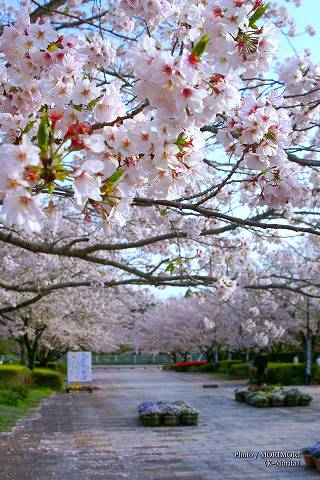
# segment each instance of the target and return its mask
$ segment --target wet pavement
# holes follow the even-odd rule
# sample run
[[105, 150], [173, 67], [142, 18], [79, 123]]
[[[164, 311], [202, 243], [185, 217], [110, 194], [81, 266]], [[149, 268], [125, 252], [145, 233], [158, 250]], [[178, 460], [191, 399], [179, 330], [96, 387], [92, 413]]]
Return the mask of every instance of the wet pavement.
[[[92, 394], [85, 392], [60, 393], [46, 399], [30, 419], [21, 420], [10, 434], [0, 434], [0, 480], [219, 480], [302, 480], [320, 477], [320, 473], [297, 466], [276, 466], [276, 459], [271, 457], [263, 458], [266, 451], [296, 452], [302, 447], [320, 440], [319, 422], [320, 402], [320, 387], [304, 387], [306, 391], [315, 394], [316, 398], [310, 407], [260, 409], [236, 402], [233, 398], [234, 382], [226, 382], [207, 374], [181, 374], [153, 369], [134, 368], [108, 369], [95, 369], [94, 382], [100, 389]], [[137, 404], [146, 399], [186, 400], [200, 411], [199, 427], [168, 427], [148, 428], [140, 426], [136, 411]], [[202, 389], [203, 383], [219, 383], [219, 389]], [[290, 458], [290, 453], [281, 461], [303, 461], [298, 458]], [[272, 465], [264, 466], [267, 459], [272, 460]]]

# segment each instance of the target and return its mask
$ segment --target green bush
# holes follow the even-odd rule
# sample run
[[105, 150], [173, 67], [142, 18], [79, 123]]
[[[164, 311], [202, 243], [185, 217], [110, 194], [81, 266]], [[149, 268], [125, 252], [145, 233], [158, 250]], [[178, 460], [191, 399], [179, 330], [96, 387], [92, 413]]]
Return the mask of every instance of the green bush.
[[57, 369], [57, 363], [55, 362], [49, 362], [46, 364], [46, 368], [52, 369], [55, 370]]
[[316, 384], [320, 384], [320, 366], [319, 366], [315, 364], [312, 368], [312, 383]]
[[305, 356], [304, 352], [298, 351], [288, 351], [284, 352], [276, 353], [269, 352], [268, 354], [268, 358], [271, 363], [292, 363], [294, 356], [298, 355], [299, 361], [304, 360]]
[[48, 388], [54, 390], [61, 390], [63, 387], [63, 379], [62, 375], [58, 372], [53, 370], [47, 369], [34, 369], [32, 373], [33, 383], [33, 387], [41, 387]]
[[242, 363], [241, 362], [240, 360], [223, 360], [214, 364], [214, 366], [213, 370], [216, 371], [221, 374], [229, 375], [231, 366], [238, 364]]
[[211, 363], [207, 363], [209, 364], [204, 364], [199, 366], [198, 369], [199, 372], [212, 372], [213, 370], [213, 364]]
[[0, 390], [0, 404], [3, 405], [13, 406], [17, 406], [21, 403], [20, 402], [24, 400], [28, 397], [29, 393], [29, 389], [26, 385], [18, 384], [16, 385], [12, 385], [4, 390]]
[[57, 369], [64, 377], [67, 373], [67, 362], [56, 362]]
[[187, 369], [185, 371], [193, 373], [199, 372], [199, 367], [201, 366], [193, 365], [185, 368]]
[[[266, 378], [266, 382], [269, 384], [294, 385], [305, 384], [305, 364], [301, 363], [296, 364], [290, 363], [268, 363], [267, 373]], [[250, 380], [254, 382], [256, 381], [256, 368], [251, 368], [250, 373]]]
[[35, 366], [37, 367], [35, 368], [43, 368], [52, 370], [56, 370], [63, 375], [66, 375], [67, 371], [67, 362], [61, 361], [51, 361], [53, 362], [49, 362], [44, 366], [45, 365], [40, 366], [38, 362], [37, 363]]
[[238, 378], [240, 379], [245, 378], [249, 378], [250, 370], [248, 363], [240, 363], [238, 364], [230, 365], [229, 372], [230, 377]]
[[305, 365], [301, 363], [296, 364], [290, 363], [283, 363], [281, 364], [275, 363], [268, 364], [267, 377], [267, 382], [269, 383], [276, 384], [280, 383], [284, 385], [293, 385], [298, 384], [305, 383]]
[[20, 384], [25, 386], [30, 387], [32, 383], [32, 374], [30, 370], [26, 367], [17, 365], [0, 365], [0, 384], [5, 385], [9, 385], [11, 384], [18, 385]]

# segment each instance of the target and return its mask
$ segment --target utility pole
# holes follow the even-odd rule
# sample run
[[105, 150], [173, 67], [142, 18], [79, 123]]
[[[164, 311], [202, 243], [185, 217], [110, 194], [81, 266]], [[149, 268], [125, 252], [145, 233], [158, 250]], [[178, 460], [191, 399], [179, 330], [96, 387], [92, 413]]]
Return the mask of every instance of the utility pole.
[[311, 382], [312, 372], [312, 338], [310, 326], [310, 321], [309, 300], [309, 296], [307, 299], [307, 327], [306, 348], [306, 383], [308, 386]]

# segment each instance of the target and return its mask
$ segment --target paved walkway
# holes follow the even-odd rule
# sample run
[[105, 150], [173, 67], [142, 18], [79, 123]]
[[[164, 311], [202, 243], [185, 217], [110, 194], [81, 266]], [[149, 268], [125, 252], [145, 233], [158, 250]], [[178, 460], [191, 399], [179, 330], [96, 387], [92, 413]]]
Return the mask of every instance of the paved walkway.
[[[57, 394], [45, 401], [32, 419], [20, 421], [11, 434], [0, 434], [0, 480], [216, 480], [307, 480], [320, 476], [314, 471], [309, 471], [302, 467], [266, 467], [262, 458], [235, 458], [235, 452], [241, 452], [241, 456], [266, 451], [297, 451], [303, 446], [320, 440], [319, 422], [320, 400], [320, 387], [311, 387], [306, 390], [316, 392], [316, 399], [311, 407], [259, 409], [233, 401], [233, 385], [207, 375], [193, 374], [181, 374], [156, 370], [141, 369], [101, 370], [95, 371], [95, 382], [101, 389], [91, 394], [84, 392], [74, 392], [70, 394]], [[136, 414], [136, 405], [145, 399], [186, 400], [201, 411], [199, 427], [147, 428], [140, 426]], [[202, 389], [202, 383], [221, 383], [218, 389]]]

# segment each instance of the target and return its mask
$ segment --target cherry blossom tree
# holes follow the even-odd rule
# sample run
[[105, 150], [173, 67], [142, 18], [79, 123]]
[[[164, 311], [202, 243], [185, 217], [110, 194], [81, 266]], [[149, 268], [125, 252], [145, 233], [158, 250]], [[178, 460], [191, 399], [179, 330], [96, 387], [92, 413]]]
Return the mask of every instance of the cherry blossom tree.
[[[14, 338], [18, 343], [22, 352], [26, 353], [28, 365], [32, 370], [36, 357], [43, 364], [57, 359], [69, 350], [86, 349], [96, 352], [108, 352], [116, 350], [119, 345], [128, 343], [130, 326], [134, 320], [135, 311], [143, 306], [143, 295], [136, 302], [136, 292], [129, 290], [119, 292], [115, 289], [106, 291], [100, 287], [92, 288], [80, 287], [70, 290], [64, 289], [40, 300], [27, 307], [16, 310], [5, 316], [6, 320], [1, 326], [0, 333], [3, 337]], [[150, 295], [145, 298], [150, 300]]]
[[40, 254], [35, 255], [20, 249], [1, 244], [1, 252], [3, 260], [0, 287], [0, 335], [17, 341], [21, 350], [26, 352], [29, 365], [32, 369], [36, 356], [44, 363], [59, 357], [69, 349], [83, 348], [104, 352], [116, 349], [118, 345], [128, 343], [129, 333], [135, 318], [154, 301], [150, 292], [142, 290], [138, 293], [125, 285], [120, 289], [114, 283], [106, 279], [108, 273], [104, 268], [88, 268], [88, 264], [78, 260]]
[[[296, 157], [295, 151], [312, 151], [318, 135], [318, 125], [314, 122], [319, 108], [318, 68], [307, 54], [287, 60], [275, 69], [274, 78], [269, 79], [273, 61], [277, 54], [277, 28], [288, 28], [287, 35], [295, 36], [294, 26], [284, 9], [270, 8], [260, 0], [244, 1], [227, 0], [191, 3], [183, 1], [117, 2], [117, 6], [110, 0], [105, 11], [92, 2], [69, 2], [51, 1], [43, 5], [35, 1], [5, 8], [7, 24], [3, 26], [1, 45], [4, 61], [2, 67], [1, 129], [2, 133], [1, 157], [11, 160], [0, 165], [3, 174], [1, 188], [4, 219], [7, 225], [14, 224], [30, 231], [40, 231], [43, 217], [59, 207], [58, 197], [71, 197], [87, 218], [100, 218], [111, 226], [124, 225], [137, 209], [156, 205], [190, 215], [195, 214], [238, 225], [266, 228], [260, 221], [274, 215], [262, 205], [280, 209], [274, 216], [283, 217], [282, 206], [292, 203], [298, 206], [307, 191], [311, 194], [305, 166], [318, 166], [318, 160]], [[232, 211], [218, 207], [214, 200], [223, 190], [239, 204], [239, 192], [243, 203], [263, 210], [251, 218], [240, 218]], [[317, 229], [300, 217], [299, 223], [284, 222], [268, 224], [268, 228], [280, 228], [317, 233]], [[211, 144], [224, 146], [227, 155], [219, 160]]]
[[178, 299], [174, 298], [157, 306], [157, 308], [149, 309], [143, 317], [137, 322], [135, 332], [139, 339], [141, 350], [148, 352], [163, 352], [171, 354], [175, 360], [178, 353], [186, 359], [188, 354], [194, 352], [201, 352], [209, 362], [212, 358], [213, 350], [223, 346], [231, 350], [271, 345], [273, 341], [278, 341], [284, 334], [283, 324], [287, 321], [288, 317], [287, 313], [281, 309], [281, 305], [268, 297], [257, 302], [257, 297], [237, 289], [228, 299], [222, 300], [220, 295], [198, 294]]
[[[278, 61], [280, 32], [293, 40], [299, 33], [287, 9], [274, 3], [269, 6], [259, 0], [153, 1], [109, 0], [104, 5], [91, 1], [50, 0], [46, 4], [33, 0], [3, 5], [0, 50], [2, 54], [0, 65], [0, 190], [1, 212], [0, 239], [4, 254], [4, 277], [0, 285], [1, 315], [15, 315], [27, 308], [39, 308], [37, 302], [49, 302], [55, 292], [72, 296], [73, 289], [99, 287], [111, 288], [136, 285], [196, 287], [218, 296], [217, 303], [223, 312], [234, 311], [237, 295], [244, 299], [237, 311], [244, 309], [246, 320], [235, 314], [230, 317], [237, 328], [228, 332], [230, 346], [247, 341], [241, 326], [250, 317], [262, 344], [266, 342], [268, 327], [251, 318], [248, 308], [262, 308], [268, 292], [286, 291], [303, 295], [315, 295], [316, 277], [308, 280], [297, 259], [295, 276], [289, 255], [280, 282], [275, 266], [265, 271], [264, 252], [281, 262], [281, 251], [276, 245], [284, 239], [294, 247], [294, 235], [319, 236], [318, 215], [319, 124], [320, 92], [319, 65], [313, 62], [311, 51], [295, 52], [283, 61]], [[205, 317], [214, 322], [197, 301], [192, 310], [199, 326]], [[207, 332], [197, 342], [205, 345], [212, 332]], [[191, 345], [179, 345], [180, 351], [187, 352]], [[18, 262], [23, 250], [29, 258]], [[306, 31], [313, 36], [312, 26], [306, 26]], [[266, 310], [263, 320], [271, 313]]]

